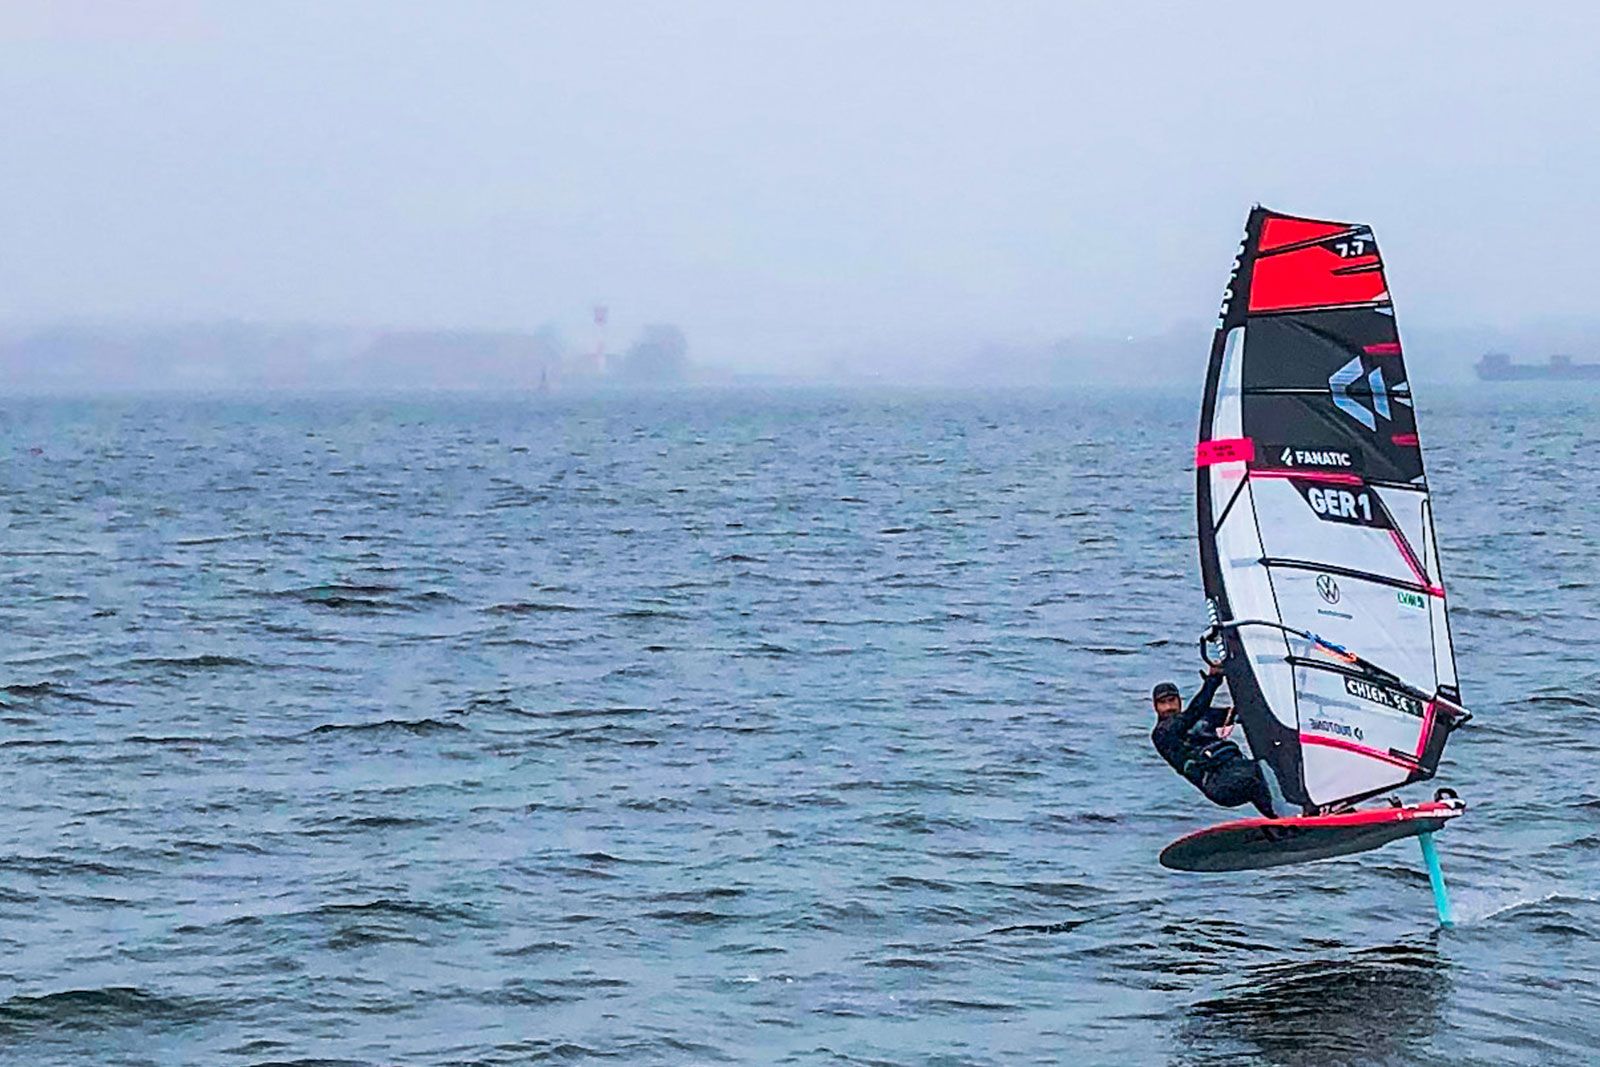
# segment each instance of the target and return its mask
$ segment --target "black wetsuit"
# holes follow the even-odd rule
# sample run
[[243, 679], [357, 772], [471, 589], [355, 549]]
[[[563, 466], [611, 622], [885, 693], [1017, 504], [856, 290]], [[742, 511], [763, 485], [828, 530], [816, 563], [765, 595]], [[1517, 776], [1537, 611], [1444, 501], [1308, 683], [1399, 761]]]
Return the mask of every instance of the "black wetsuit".
[[1250, 802], [1266, 817], [1274, 817], [1270, 794], [1259, 766], [1243, 755], [1238, 746], [1217, 736], [1217, 730], [1223, 723], [1225, 709], [1212, 709], [1212, 700], [1223, 679], [1221, 675], [1210, 675], [1182, 712], [1159, 720], [1150, 734], [1156, 749], [1170, 765], [1218, 805], [1231, 808]]

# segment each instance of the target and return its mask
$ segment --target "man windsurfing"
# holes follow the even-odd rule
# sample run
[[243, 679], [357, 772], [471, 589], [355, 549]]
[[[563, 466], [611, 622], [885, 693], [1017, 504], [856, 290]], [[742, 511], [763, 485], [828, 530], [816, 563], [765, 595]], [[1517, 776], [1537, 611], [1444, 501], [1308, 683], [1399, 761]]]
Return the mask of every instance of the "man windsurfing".
[[1150, 736], [1158, 752], [1178, 772], [1215, 804], [1230, 808], [1251, 802], [1264, 817], [1275, 818], [1271, 793], [1258, 763], [1246, 757], [1235, 743], [1220, 736], [1230, 709], [1212, 707], [1213, 697], [1223, 681], [1223, 667], [1219, 664], [1209, 665], [1202, 687], [1184, 707], [1178, 687], [1172, 682], [1159, 683], [1151, 693], [1157, 720]]

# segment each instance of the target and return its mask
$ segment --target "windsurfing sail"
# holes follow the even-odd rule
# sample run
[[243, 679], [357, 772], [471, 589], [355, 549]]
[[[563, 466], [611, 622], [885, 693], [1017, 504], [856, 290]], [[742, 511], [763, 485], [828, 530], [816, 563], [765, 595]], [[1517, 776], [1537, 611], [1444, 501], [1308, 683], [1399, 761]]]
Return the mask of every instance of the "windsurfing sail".
[[1461, 706], [1434, 523], [1408, 378], [1380, 252], [1368, 226], [1283, 215], [1258, 207], [1252, 211], [1224, 300], [1207, 370], [1196, 459], [1199, 548], [1205, 593], [1220, 621], [1229, 687], [1252, 751], [1274, 770], [1286, 799], [1309, 809], [1327, 809], [1433, 776], [1450, 731], [1469, 717]]

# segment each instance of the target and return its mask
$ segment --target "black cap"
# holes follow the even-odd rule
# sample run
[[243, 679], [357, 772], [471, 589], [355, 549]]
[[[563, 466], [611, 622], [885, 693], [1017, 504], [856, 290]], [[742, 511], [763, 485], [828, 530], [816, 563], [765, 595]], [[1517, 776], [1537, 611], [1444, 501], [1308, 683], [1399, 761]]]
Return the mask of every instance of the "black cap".
[[1162, 682], [1154, 687], [1151, 696], [1152, 702], [1158, 701], [1165, 697], [1176, 697], [1180, 696], [1180, 692], [1177, 686], [1171, 682]]

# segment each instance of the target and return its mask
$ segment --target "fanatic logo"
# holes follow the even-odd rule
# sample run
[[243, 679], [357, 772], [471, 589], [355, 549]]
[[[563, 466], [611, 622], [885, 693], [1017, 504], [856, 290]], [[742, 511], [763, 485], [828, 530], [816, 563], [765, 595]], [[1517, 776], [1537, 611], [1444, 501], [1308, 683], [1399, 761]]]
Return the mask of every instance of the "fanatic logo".
[[1317, 450], [1299, 449], [1290, 446], [1284, 448], [1279, 455], [1279, 460], [1284, 467], [1303, 466], [1329, 468], [1352, 468], [1354, 464], [1350, 452], [1321, 449]]

